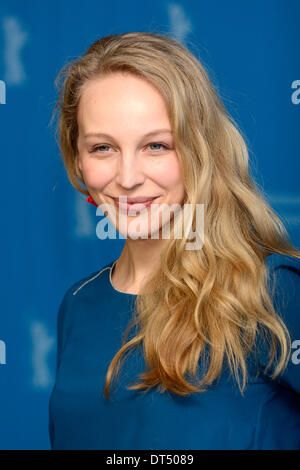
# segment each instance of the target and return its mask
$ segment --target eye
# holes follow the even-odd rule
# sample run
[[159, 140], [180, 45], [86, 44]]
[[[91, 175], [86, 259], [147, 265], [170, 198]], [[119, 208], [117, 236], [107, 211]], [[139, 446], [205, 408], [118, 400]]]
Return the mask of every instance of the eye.
[[[110, 148], [110, 146], [105, 144], [101, 144], [103, 145], [99, 145], [92, 148], [89, 152], [90, 153], [95, 153], [97, 150], [98, 149], [102, 147], [106, 147]], [[102, 153], [104, 152], [99, 152]]]
[[[165, 145], [161, 143], [155, 142], [152, 143], [148, 144], [148, 146], [152, 146], [154, 145], [163, 147], [166, 151], [167, 150], [170, 148]], [[158, 150], [160, 150], [159, 148]]]
[[[103, 145], [98, 145], [92, 148], [89, 152], [90, 153], [94, 153], [99, 149], [104, 148], [102, 147], [110, 148], [110, 146], [106, 144], [101, 144]], [[164, 144], [156, 142], [154, 142], [149, 144], [145, 147], [156, 146], [160, 146], [164, 148], [165, 150], [169, 150], [169, 147]], [[162, 149], [151, 149], [156, 153]], [[109, 150], [104, 150], [104, 152], [108, 151]], [[100, 151], [100, 153], [103, 153], [103, 151]]]

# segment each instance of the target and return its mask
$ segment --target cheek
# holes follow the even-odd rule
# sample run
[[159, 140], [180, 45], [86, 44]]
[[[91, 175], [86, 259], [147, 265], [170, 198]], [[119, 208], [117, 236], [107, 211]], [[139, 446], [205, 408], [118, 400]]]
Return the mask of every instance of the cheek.
[[183, 185], [183, 177], [180, 163], [177, 157], [167, 160], [159, 167], [155, 173], [156, 177], [156, 181], [163, 187], [173, 189], [171, 188], [177, 187]]
[[108, 184], [111, 179], [112, 179], [113, 175], [112, 171], [110, 167], [105, 165], [100, 165], [98, 161], [96, 165], [92, 161], [87, 163], [82, 161], [81, 169], [84, 181], [87, 186], [92, 189], [94, 188], [100, 190]]

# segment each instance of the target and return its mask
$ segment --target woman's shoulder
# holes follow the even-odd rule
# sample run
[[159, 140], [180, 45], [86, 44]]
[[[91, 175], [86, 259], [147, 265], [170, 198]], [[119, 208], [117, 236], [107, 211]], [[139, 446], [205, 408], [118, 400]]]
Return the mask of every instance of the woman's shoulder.
[[[59, 352], [63, 336], [65, 336], [66, 332], [71, 328], [73, 315], [74, 300], [84, 294], [90, 296], [89, 301], [91, 298], [91, 294], [93, 298], [95, 297], [94, 292], [91, 288], [91, 286], [95, 287], [98, 295], [100, 290], [99, 288], [101, 283], [101, 275], [105, 270], [110, 268], [112, 262], [107, 264], [98, 270], [92, 272], [88, 275], [79, 279], [71, 284], [66, 290], [60, 302], [57, 316], [58, 338]], [[97, 285], [96, 287], [94, 283], [98, 281]]]
[[113, 262], [114, 261], [111, 261], [96, 271], [91, 272], [89, 275], [84, 277], [72, 284], [70, 288], [68, 289], [72, 294], [72, 296], [76, 296], [79, 292], [90, 286], [94, 286], [96, 281], [100, 282], [103, 278], [102, 273], [109, 270]]
[[266, 262], [269, 274], [270, 285], [270, 292], [275, 310], [285, 324], [289, 332], [291, 340], [291, 354], [288, 366], [281, 377], [281, 383], [285, 383], [288, 387], [300, 394], [300, 260], [290, 256], [274, 254], [269, 256]]
[[74, 282], [66, 289], [62, 302], [65, 302], [77, 296], [79, 292], [81, 293], [86, 291], [87, 287], [94, 286], [96, 281], [98, 281], [97, 287], [99, 287], [99, 283], [102, 279], [101, 274], [110, 269], [111, 265], [112, 265], [113, 261], [110, 262], [101, 267], [96, 271], [94, 271], [87, 275]]
[[268, 271], [270, 292], [275, 306], [282, 314], [284, 320], [291, 323], [290, 325], [292, 328], [296, 326], [298, 332], [300, 329], [300, 259], [285, 255], [273, 254], [266, 259], [266, 264]]

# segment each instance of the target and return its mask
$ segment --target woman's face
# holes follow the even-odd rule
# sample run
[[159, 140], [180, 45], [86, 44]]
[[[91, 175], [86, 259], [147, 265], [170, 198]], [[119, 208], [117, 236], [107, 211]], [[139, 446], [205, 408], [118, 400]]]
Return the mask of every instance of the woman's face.
[[[140, 232], [144, 239], [151, 235], [151, 225], [150, 210], [152, 206], [182, 204], [185, 192], [180, 163], [174, 147], [171, 125], [163, 97], [153, 85], [142, 79], [131, 74], [116, 73], [88, 82], [84, 87], [79, 104], [78, 117], [78, 148], [77, 163], [88, 191], [98, 205], [109, 204], [114, 209], [116, 216], [114, 223], [118, 231], [124, 233], [124, 229], [139, 215], [144, 217]], [[134, 216], [117, 206], [114, 199], [126, 195], [128, 199], [137, 197], [156, 198], [151, 206], [140, 208]], [[159, 229], [163, 220], [159, 220]]]

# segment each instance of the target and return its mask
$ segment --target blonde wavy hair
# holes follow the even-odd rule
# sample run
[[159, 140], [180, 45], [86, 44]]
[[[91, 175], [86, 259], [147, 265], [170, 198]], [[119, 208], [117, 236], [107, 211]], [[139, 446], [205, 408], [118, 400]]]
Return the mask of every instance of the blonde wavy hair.
[[[79, 183], [85, 183], [77, 164], [77, 112], [82, 89], [89, 80], [117, 72], [133, 74], [154, 84], [164, 97], [169, 112], [177, 155], [181, 162], [186, 193], [185, 202], [195, 207], [187, 230], [195, 230], [196, 204], [204, 203], [205, 211], [204, 244], [200, 250], [185, 250], [186, 238], [167, 240], [160, 256], [160, 266], [144, 286], [144, 294], [137, 295], [132, 320], [125, 331], [121, 347], [112, 359], [107, 371], [104, 392], [105, 398], [110, 399], [109, 388], [119, 373], [122, 356], [133, 348], [142, 345], [146, 369], [128, 389], [146, 391], [158, 385], [161, 392], [169, 390], [178, 395], [187, 395], [194, 392], [203, 392], [220, 376], [225, 360], [243, 395], [248, 378], [247, 357], [258, 343], [259, 334], [263, 337], [268, 349], [269, 360], [264, 373], [274, 366], [270, 378], [275, 379], [287, 366], [291, 351], [291, 339], [285, 324], [274, 308], [269, 288], [269, 279], [265, 259], [272, 253], [284, 254], [300, 258], [300, 253], [291, 243], [283, 223], [270, 207], [262, 191], [249, 175], [247, 146], [238, 126], [227, 111], [200, 61], [189, 49], [166, 34], [142, 32], [130, 32], [104, 37], [93, 43], [82, 56], [66, 64], [56, 77], [55, 84], [59, 92], [53, 116], [60, 110], [58, 126], [60, 150], [70, 182], [80, 193], [89, 194]], [[136, 329], [132, 339], [126, 342], [129, 332], [135, 325]]]

